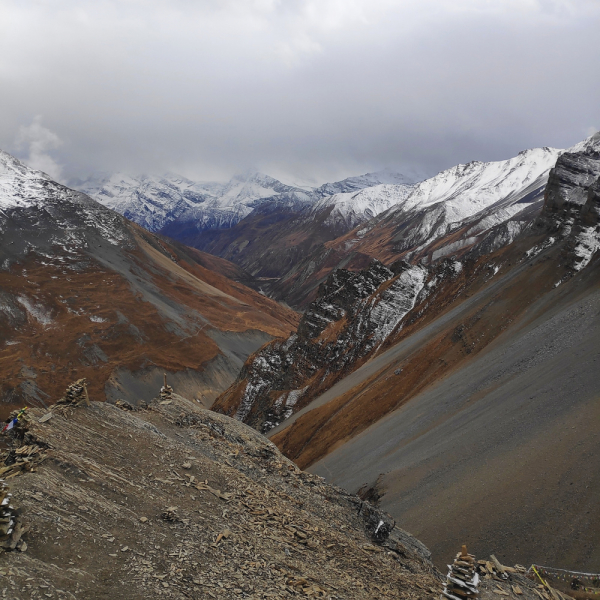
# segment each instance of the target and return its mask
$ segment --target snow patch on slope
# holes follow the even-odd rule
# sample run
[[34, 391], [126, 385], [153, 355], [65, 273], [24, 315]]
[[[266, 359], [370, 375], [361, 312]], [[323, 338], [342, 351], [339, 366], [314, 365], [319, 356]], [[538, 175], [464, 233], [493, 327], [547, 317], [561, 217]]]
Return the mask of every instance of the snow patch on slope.
[[600, 248], [600, 235], [595, 226], [590, 226], [588, 227], [582, 227], [577, 236], [576, 237], [576, 245], [573, 252], [575, 259], [573, 267], [575, 271], [579, 271], [587, 266], [595, 254]]
[[414, 307], [417, 298], [424, 286], [429, 272], [422, 267], [416, 266], [403, 271], [391, 285], [377, 297], [372, 300], [369, 315], [369, 320], [376, 325], [375, 340], [381, 345]]
[[331, 212], [325, 220], [324, 224], [332, 226], [339, 223], [343, 224], [349, 229], [353, 229], [358, 225], [373, 218], [393, 206], [405, 201], [410, 195], [415, 186], [403, 184], [399, 185], [381, 184], [355, 192], [334, 194], [317, 201], [311, 211], [314, 216], [326, 208], [332, 207]]
[[51, 316], [50, 311], [41, 304], [37, 303], [37, 304], [25, 296], [17, 296], [17, 301], [26, 309], [27, 313], [45, 327], [53, 323]]
[[49, 177], [45, 173], [31, 169], [4, 151], [0, 150], [0, 209], [27, 208], [37, 204], [42, 194], [45, 182], [51, 181]]

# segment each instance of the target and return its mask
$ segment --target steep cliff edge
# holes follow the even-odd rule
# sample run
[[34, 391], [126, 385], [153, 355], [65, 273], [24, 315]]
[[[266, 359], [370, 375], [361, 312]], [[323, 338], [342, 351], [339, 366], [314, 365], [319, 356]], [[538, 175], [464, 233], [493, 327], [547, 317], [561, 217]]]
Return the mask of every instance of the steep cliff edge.
[[421, 304], [444, 282], [455, 280], [462, 272], [462, 265], [448, 260], [433, 270], [400, 262], [387, 267], [375, 260], [370, 267], [357, 273], [341, 269], [333, 272], [319, 290], [318, 296], [302, 317], [297, 331], [286, 340], [277, 340], [262, 348], [247, 361], [236, 382], [216, 400], [212, 409], [235, 417], [264, 432], [276, 426], [365, 362], [401, 330], [403, 319], [417, 304]]

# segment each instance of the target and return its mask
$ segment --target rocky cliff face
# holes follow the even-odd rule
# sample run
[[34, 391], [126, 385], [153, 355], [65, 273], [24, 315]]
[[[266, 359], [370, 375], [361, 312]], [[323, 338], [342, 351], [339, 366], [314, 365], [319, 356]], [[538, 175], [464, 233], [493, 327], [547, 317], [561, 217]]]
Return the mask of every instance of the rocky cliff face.
[[561, 232], [561, 236], [570, 233], [574, 218], [578, 216], [586, 203], [590, 186], [600, 177], [600, 132], [587, 140], [577, 145], [561, 156], [557, 161], [555, 166], [551, 171], [545, 193], [545, 202], [541, 218], [548, 226], [552, 232]]
[[588, 264], [600, 246], [600, 232], [598, 216], [598, 188], [600, 180], [600, 132], [561, 155], [551, 172], [545, 194], [545, 199], [543, 211], [533, 227], [533, 232], [550, 234], [545, 244], [553, 244], [564, 239], [564, 255], [573, 272], [581, 271]]
[[297, 331], [286, 340], [277, 340], [264, 347], [247, 361], [235, 384], [216, 400], [213, 409], [233, 416], [265, 432], [279, 424], [374, 355], [391, 337], [399, 332], [405, 318], [417, 304], [421, 304], [441, 284], [458, 276], [462, 270], [462, 264], [452, 261], [446, 261], [434, 270], [399, 262], [386, 267], [375, 260], [371, 266], [357, 273], [341, 269], [334, 271], [320, 288], [318, 296], [302, 317]]

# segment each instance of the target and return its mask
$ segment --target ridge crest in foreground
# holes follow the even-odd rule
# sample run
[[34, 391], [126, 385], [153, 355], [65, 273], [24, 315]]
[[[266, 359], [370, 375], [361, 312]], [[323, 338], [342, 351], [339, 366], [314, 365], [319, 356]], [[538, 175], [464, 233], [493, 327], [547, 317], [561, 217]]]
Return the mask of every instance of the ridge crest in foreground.
[[11, 434], [7, 459], [20, 448], [34, 446], [43, 449], [32, 470], [19, 472], [10, 481], [13, 500], [28, 528], [26, 552], [5, 553], [2, 581], [13, 590], [29, 593], [18, 597], [39, 597], [36, 593], [62, 593], [67, 598], [258, 598], [303, 595], [332, 598], [416, 597], [424, 590], [440, 588], [440, 576], [431, 563], [427, 549], [420, 542], [395, 526], [394, 520], [357, 497], [326, 483], [319, 477], [301, 471], [268, 440], [244, 424], [206, 410], [174, 393], [162, 394], [142, 410], [133, 410], [124, 402], [117, 406], [102, 402], [54, 404], [50, 416], [40, 409], [29, 410], [29, 418]]

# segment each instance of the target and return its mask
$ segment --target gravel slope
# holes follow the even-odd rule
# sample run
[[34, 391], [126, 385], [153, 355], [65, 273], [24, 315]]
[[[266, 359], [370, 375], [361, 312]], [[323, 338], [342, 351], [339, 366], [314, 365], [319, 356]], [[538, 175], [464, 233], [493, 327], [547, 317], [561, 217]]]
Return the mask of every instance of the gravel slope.
[[600, 465], [596, 458], [600, 449], [600, 318], [600, 298], [597, 271], [589, 273], [571, 292], [557, 290], [552, 298], [543, 298], [482, 354], [312, 466], [310, 470], [351, 491], [377, 484], [382, 506], [432, 549], [434, 562], [441, 565], [458, 538], [468, 541], [476, 554], [510, 555], [519, 563], [553, 564], [567, 568], [594, 569], [600, 559], [600, 551], [594, 543], [600, 532]]

